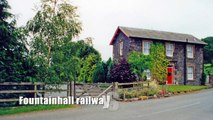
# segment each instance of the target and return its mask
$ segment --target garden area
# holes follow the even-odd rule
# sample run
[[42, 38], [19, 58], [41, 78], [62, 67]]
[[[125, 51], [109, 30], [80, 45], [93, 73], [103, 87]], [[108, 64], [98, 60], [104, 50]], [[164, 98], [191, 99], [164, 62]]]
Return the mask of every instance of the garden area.
[[153, 99], [157, 98], [168, 97], [174, 95], [182, 94], [186, 93], [190, 93], [201, 90], [205, 89], [209, 89], [211, 87], [207, 86], [198, 86], [180, 85], [159, 85], [155, 83], [157, 82], [152, 81], [150, 82], [144, 82], [138, 83], [138, 84], [131, 87], [126, 88], [122, 88], [118, 89], [119, 96], [122, 101], [127, 101], [142, 100]]

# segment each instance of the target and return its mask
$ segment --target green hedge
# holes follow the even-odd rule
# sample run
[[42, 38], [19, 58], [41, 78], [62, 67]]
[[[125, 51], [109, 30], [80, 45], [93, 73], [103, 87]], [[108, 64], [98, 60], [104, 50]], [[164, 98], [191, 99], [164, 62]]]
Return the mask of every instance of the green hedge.
[[167, 87], [167, 88], [169, 92], [186, 92], [195, 91], [203, 89], [206, 89], [210, 87], [206, 86], [181, 86], [177, 85], [179, 86], [172, 85], [170, 86]]

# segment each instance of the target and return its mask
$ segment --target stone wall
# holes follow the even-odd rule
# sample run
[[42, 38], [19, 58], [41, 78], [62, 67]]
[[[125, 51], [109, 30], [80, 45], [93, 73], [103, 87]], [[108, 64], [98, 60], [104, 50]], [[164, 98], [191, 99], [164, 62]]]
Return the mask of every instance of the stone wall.
[[195, 45], [195, 52], [194, 56], [195, 55], [193, 59], [188, 59], [187, 57], [186, 61], [187, 59], [187, 64], [191, 64], [194, 65], [195, 71], [195, 76], [194, 74], [195, 81], [191, 81], [187, 80], [187, 84], [192, 85], [200, 85], [201, 83], [202, 76], [203, 72], [203, 46], [199, 45]]
[[[122, 32], [119, 32], [119, 33], [115, 39], [113, 46], [113, 60], [114, 62], [118, 62], [119, 59], [123, 58], [127, 58], [129, 52], [130, 40], [129, 38], [125, 36]], [[119, 42], [122, 41], [123, 41], [123, 56], [120, 56], [119, 51], [120, 47], [119, 49]]]

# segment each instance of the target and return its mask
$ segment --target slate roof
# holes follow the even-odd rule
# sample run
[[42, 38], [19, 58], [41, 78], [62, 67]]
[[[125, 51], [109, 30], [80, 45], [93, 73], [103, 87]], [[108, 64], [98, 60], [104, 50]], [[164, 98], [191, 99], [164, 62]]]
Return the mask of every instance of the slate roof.
[[[192, 35], [188, 34], [177, 33], [161, 31], [153, 30], [144, 29], [136, 28], [127, 27], [119, 26], [118, 29], [122, 31], [127, 37], [140, 38], [150, 39], [157, 40], [171, 41], [176, 42], [186, 42], [196, 44], [201, 44], [205, 45], [206, 43], [197, 38]], [[113, 41], [114, 37], [110, 43], [111, 44], [113, 44]]]

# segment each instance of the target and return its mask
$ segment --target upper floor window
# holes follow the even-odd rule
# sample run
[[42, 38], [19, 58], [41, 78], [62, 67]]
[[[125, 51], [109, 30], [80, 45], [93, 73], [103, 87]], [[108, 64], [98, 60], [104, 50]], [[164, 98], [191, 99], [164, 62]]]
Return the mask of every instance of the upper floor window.
[[123, 56], [123, 41], [121, 40], [119, 44], [119, 52], [120, 56]]
[[194, 46], [192, 45], [187, 45], [187, 58], [193, 58], [194, 56]]
[[150, 42], [148, 41], [143, 41], [143, 54], [145, 55], [149, 55], [150, 51]]
[[188, 66], [187, 69], [187, 79], [189, 80], [193, 80], [194, 78], [194, 67], [192, 66]]
[[175, 44], [170, 43], [166, 43], [166, 56], [171, 57], [173, 57], [174, 45]]

